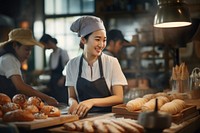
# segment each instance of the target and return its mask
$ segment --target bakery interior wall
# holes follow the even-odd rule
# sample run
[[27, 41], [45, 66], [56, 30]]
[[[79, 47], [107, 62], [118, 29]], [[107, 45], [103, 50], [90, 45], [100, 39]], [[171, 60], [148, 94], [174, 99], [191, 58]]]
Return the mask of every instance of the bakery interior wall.
[[[135, 1], [127, 0], [96, 0], [96, 8], [95, 15], [100, 17], [104, 20], [107, 30], [115, 28], [120, 29], [124, 34], [126, 39], [130, 41], [133, 44], [122, 49], [119, 55], [119, 60], [124, 71], [128, 79], [130, 78], [130, 88], [135, 86], [134, 79], [140, 77], [146, 77], [146, 75], [136, 74], [134, 69], [140, 67], [142, 59], [137, 57], [142, 56], [154, 56], [154, 54], [158, 55], [158, 61], [161, 57], [164, 61], [149, 63], [147, 61], [142, 63], [145, 67], [139, 70], [142, 74], [145, 70], [148, 74], [148, 70], [153, 67], [154, 70], [160, 70], [156, 68], [163, 68], [165, 69], [160, 69], [162, 73], [170, 75], [169, 74], [173, 65], [173, 60], [170, 53], [169, 46], [178, 45], [173, 42], [168, 41], [165, 39], [169, 34], [174, 32], [174, 30], [166, 32], [162, 31], [163, 30], [153, 28], [153, 18], [157, 9], [157, 4], [156, 0], [133, 0]], [[4, 25], [2, 21], [0, 23], [1, 33], [0, 37], [0, 41], [3, 41], [7, 39], [7, 34], [9, 30], [15, 27], [21, 27], [26, 26], [33, 29], [33, 23], [38, 20], [44, 20], [43, 13], [43, 4], [42, 0], [0, 0], [0, 8], [1, 20], [2, 20], [3, 17], [7, 17], [6, 22], [9, 25]], [[187, 47], [180, 47], [180, 62], [185, 62], [188, 66], [190, 73], [194, 67], [200, 67], [199, 60], [200, 56], [199, 47], [200, 36], [199, 35], [200, 30], [197, 25], [195, 31], [198, 29], [198, 31], [191, 40], [183, 44]], [[198, 21], [197, 23], [199, 24], [200, 14], [200, 2], [197, 0], [187, 0], [191, 13], [192, 18]], [[142, 44], [143, 42], [147, 42], [149, 46], [143, 48], [143, 50], [138, 52], [136, 49], [136, 44]], [[160, 76], [156, 73], [151, 75], [147, 75], [150, 80], [153, 76], [153, 86], [160, 81], [155, 80]], [[34, 55], [29, 63], [35, 70], [34, 63], [35, 59]], [[185, 34], [181, 34], [180, 37], [187, 36], [192, 34], [183, 30]], [[153, 48], [154, 44], [159, 44], [160, 47]], [[169, 82], [169, 77], [167, 78], [165, 82]], [[41, 56], [43, 56], [43, 52], [41, 50]], [[164, 46], [165, 50], [162, 50]], [[182, 33], [181, 28], [180, 31]]]

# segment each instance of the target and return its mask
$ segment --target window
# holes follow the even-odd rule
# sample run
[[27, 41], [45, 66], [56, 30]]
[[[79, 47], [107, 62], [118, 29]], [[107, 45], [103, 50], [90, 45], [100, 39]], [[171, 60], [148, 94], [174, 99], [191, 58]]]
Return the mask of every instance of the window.
[[69, 14], [76, 14], [89, 13], [93, 13], [95, 10], [94, 4], [94, 0], [45, 0], [45, 14], [48, 15], [52, 15]]
[[[44, 0], [45, 24], [45, 33], [49, 34], [53, 37], [57, 39], [58, 43], [58, 47], [60, 47], [67, 50], [70, 58], [72, 58], [80, 54], [81, 52], [80, 47], [79, 49], [80, 38], [76, 37], [78, 36], [71, 31], [70, 32], [70, 27], [72, 23], [73, 22], [82, 15], [89, 14], [93, 14], [95, 10], [95, 5], [94, 0]], [[45, 53], [46, 57], [46, 61], [48, 62], [50, 53], [53, 51], [49, 50], [46, 50]]]

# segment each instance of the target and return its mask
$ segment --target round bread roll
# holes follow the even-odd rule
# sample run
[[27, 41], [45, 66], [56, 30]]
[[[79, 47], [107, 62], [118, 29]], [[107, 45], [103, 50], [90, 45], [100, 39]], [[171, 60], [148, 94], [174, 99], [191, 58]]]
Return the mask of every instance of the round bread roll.
[[44, 113], [40, 112], [34, 114], [35, 119], [47, 119], [48, 117], [49, 116]]
[[142, 105], [144, 105], [148, 100], [145, 98], [135, 98], [137, 99], [130, 100], [126, 105], [128, 111], [134, 111], [141, 110]]
[[50, 117], [57, 117], [61, 115], [61, 114], [60, 110], [56, 107], [48, 105], [44, 105], [40, 111], [40, 112], [44, 113]]
[[11, 98], [7, 95], [3, 93], [0, 93], [0, 105], [4, 105], [6, 103], [11, 102]]
[[3, 117], [3, 121], [6, 122], [11, 122], [20, 121], [18, 122], [27, 121], [33, 121], [34, 119], [34, 115], [28, 111], [23, 110], [19, 109], [11, 111], [10, 111], [4, 114]]
[[23, 94], [15, 94], [17, 95], [13, 96], [12, 101], [13, 102], [20, 105], [22, 109], [23, 108], [26, 106], [27, 102], [26, 96]]
[[12, 102], [8, 102], [10, 103], [7, 103], [2, 106], [2, 111], [4, 115], [6, 112], [7, 112], [19, 109], [21, 109], [21, 107], [17, 104]]
[[[156, 99], [154, 98], [155, 99], [151, 99], [151, 100], [147, 102], [141, 107], [142, 111], [153, 111], [155, 109], [155, 105]], [[164, 103], [163, 100], [159, 99], [157, 101], [158, 108], [159, 110]]]
[[44, 102], [38, 97], [34, 96], [30, 97], [29, 96], [27, 103], [29, 105], [35, 105], [39, 110], [44, 106]]
[[34, 113], [38, 113], [39, 111], [39, 109], [34, 105], [29, 105], [25, 107], [24, 110], [26, 110], [34, 114]]

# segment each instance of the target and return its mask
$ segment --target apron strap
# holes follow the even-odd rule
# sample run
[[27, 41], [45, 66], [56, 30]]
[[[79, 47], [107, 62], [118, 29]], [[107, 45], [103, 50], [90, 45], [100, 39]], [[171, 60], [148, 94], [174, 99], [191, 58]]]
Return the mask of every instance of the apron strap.
[[[101, 78], [104, 77], [103, 73], [103, 69], [102, 65], [101, 54], [98, 58], [99, 67], [100, 71], [100, 74]], [[82, 71], [83, 57], [83, 53], [80, 60], [79, 69], [78, 77], [81, 77]]]

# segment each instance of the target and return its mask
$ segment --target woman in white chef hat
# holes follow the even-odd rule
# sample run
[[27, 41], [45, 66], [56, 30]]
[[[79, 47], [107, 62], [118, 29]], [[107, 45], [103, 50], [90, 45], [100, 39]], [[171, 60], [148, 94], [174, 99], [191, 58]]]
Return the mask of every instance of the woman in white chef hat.
[[26, 95], [27, 96], [36, 96], [40, 98], [48, 104], [52, 105], [56, 105], [58, 102], [53, 98], [49, 96], [34, 89], [30, 86], [25, 83], [22, 76], [21, 67], [22, 63], [29, 58], [33, 47], [35, 45], [42, 47], [45, 47], [40, 43], [38, 42], [33, 38], [32, 31], [28, 29], [17, 28], [10, 31], [9, 36], [9, 40], [4, 42], [0, 43], [0, 92], [3, 93], [7, 94], [11, 98], [18, 93], [22, 93]]
[[122, 71], [119, 63], [117, 59], [108, 55], [107, 55], [102, 52], [106, 45], [106, 31], [103, 22], [100, 18], [93, 16], [83, 16], [72, 23], [71, 28], [70, 26], [71, 31], [78, 33], [78, 36], [81, 37], [80, 43], [83, 50], [83, 54], [70, 60], [66, 67], [66, 80], [65, 85], [68, 86], [69, 102], [70, 107], [69, 109], [69, 113], [79, 115], [79, 117], [84, 117], [89, 112], [111, 112], [112, 106], [123, 103], [123, 86], [127, 85], [127, 81]]

